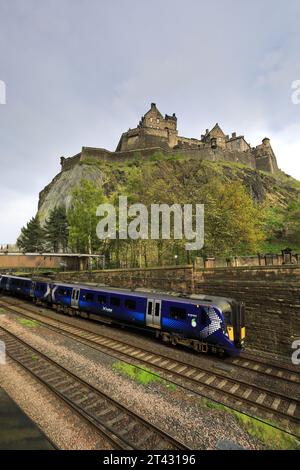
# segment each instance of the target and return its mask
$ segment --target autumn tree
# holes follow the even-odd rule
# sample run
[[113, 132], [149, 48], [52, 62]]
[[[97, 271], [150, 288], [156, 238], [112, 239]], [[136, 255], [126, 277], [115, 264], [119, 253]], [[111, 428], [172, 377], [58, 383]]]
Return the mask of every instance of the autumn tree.
[[98, 188], [90, 181], [82, 179], [79, 185], [72, 191], [72, 202], [67, 214], [67, 218], [69, 226], [69, 245], [73, 252], [79, 252], [91, 254], [100, 249], [101, 241], [97, 238], [96, 229], [99, 219], [96, 215], [97, 207], [105, 201], [105, 200], [102, 188]]

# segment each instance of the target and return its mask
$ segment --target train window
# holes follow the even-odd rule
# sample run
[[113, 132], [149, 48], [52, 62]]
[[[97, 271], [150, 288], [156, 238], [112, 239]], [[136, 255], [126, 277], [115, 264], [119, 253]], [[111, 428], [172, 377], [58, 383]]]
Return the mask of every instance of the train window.
[[127, 309], [134, 310], [136, 309], [136, 301], [135, 301], [131, 299], [125, 299], [125, 306]]
[[90, 293], [87, 293], [83, 295], [83, 300], [85, 300], [89, 302], [92, 302], [94, 299], [94, 295]]
[[111, 297], [110, 302], [112, 306], [120, 306], [120, 299], [117, 297]]
[[203, 310], [200, 314], [200, 322], [202, 326], [205, 326], [207, 322], [207, 314], [205, 310]]
[[155, 316], [158, 317], [160, 313], [160, 303], [157, 302], [155, 305]]
[[58, 290], [58, 294], [61, 295], [68, 297], [72, 296], [71, 295], [71, 291], [67, 289], [59, 288]]
[[177, 320], [185, 320], [186, 318], [186, 310], [183, 308], [182, 308], [171, 306], [170, 309], [170, 318]]
[[152, 315], [152, 302], [149, 302], [148, 305], [148, 309], [147, 313], [148, 315]]
[[102, 295], [98, 295], [98, 302], [101, 304], [105, 304], [106, 302], [106, 296]]

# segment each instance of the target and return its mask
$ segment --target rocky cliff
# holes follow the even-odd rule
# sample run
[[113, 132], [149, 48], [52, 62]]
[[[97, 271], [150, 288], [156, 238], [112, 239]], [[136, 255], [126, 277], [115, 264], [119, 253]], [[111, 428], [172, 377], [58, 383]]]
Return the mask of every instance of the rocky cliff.
[[130, 176], [138, 169], [142, 179], [144, 174], [154, 178], [158, 174], [166, 178], [172, 178], [175, 182], [184, 179], [192, 186], [188, 190], [192, 190], [193, 186], [198, 187], [214, 177], [218, 177], [225, 181], [237, 181], [242, 182], [257, 203], [265, 202], [271, 206], [286, 206], [294, 199], [300, 196], [300, 182], [280, 171], [274, 174], [267, 173], [252, 169], [244, 165], [227, 162], [213, 162], [182, 158], [167, 157], [155, 154], [151, 160], [136, 160], [129, 162], [102, 162], [88, 161], [80, 162], [71, 168], [60, 172], [41, 192], [39, 196], [38, 212], [42, 224], [55, 206], [62, 205], [68, 208], [72, 198], [72, 190], [79, 184], [81, 179], [87, 179], [102, 187], [107, 197], [118, 191], [121, 186], [123, 192], [133, 193], [130, 187]]

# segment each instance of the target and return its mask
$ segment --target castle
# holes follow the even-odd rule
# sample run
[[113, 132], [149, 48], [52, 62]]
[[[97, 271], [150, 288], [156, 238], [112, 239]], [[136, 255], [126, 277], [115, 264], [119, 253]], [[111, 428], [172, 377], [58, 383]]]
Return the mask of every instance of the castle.
[[200, 139], [179, 136], [177, 128], [177, 118], [175, 114], [163, 116], [153, 102], [150, 109], [141, 119], [137, 127], [122, 134], [115, 152], [99, 148], [83, 147], [81, 152], [73, 157], [67, 158], [61, 157], [62, 170], [66, 170], [72, 167], [78, 162], [86, 160], [102, 160], [125, 161], [131, 158], [147, 158], [157, 151], [167, 155], [181, 155], [191, 158], [214, 161], [228, 161], [241, 163], [255, 169], [273, 173], [278, 170], [276, 158], [271, 146], [269, 138], [264, 138], [261, 144], [252, 148], [242, 135], [237, 136], [235, 132], [231, 136], [225, 135], [218, 123], [211, 130], [207, 129]]

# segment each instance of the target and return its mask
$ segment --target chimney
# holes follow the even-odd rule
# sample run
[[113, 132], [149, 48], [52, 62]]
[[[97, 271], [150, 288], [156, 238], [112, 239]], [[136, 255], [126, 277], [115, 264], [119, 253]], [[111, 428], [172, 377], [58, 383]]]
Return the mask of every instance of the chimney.
[[155, 109], [156, 107], [156, 103], [151, 103], [151, 109]]
[[232, 134], [232, 138], [236, 138], [236, 132], [233, 132]]
[[263, 145], [269, 145], [270, 141], [270, 139], [266, 137], [262, 140]]

